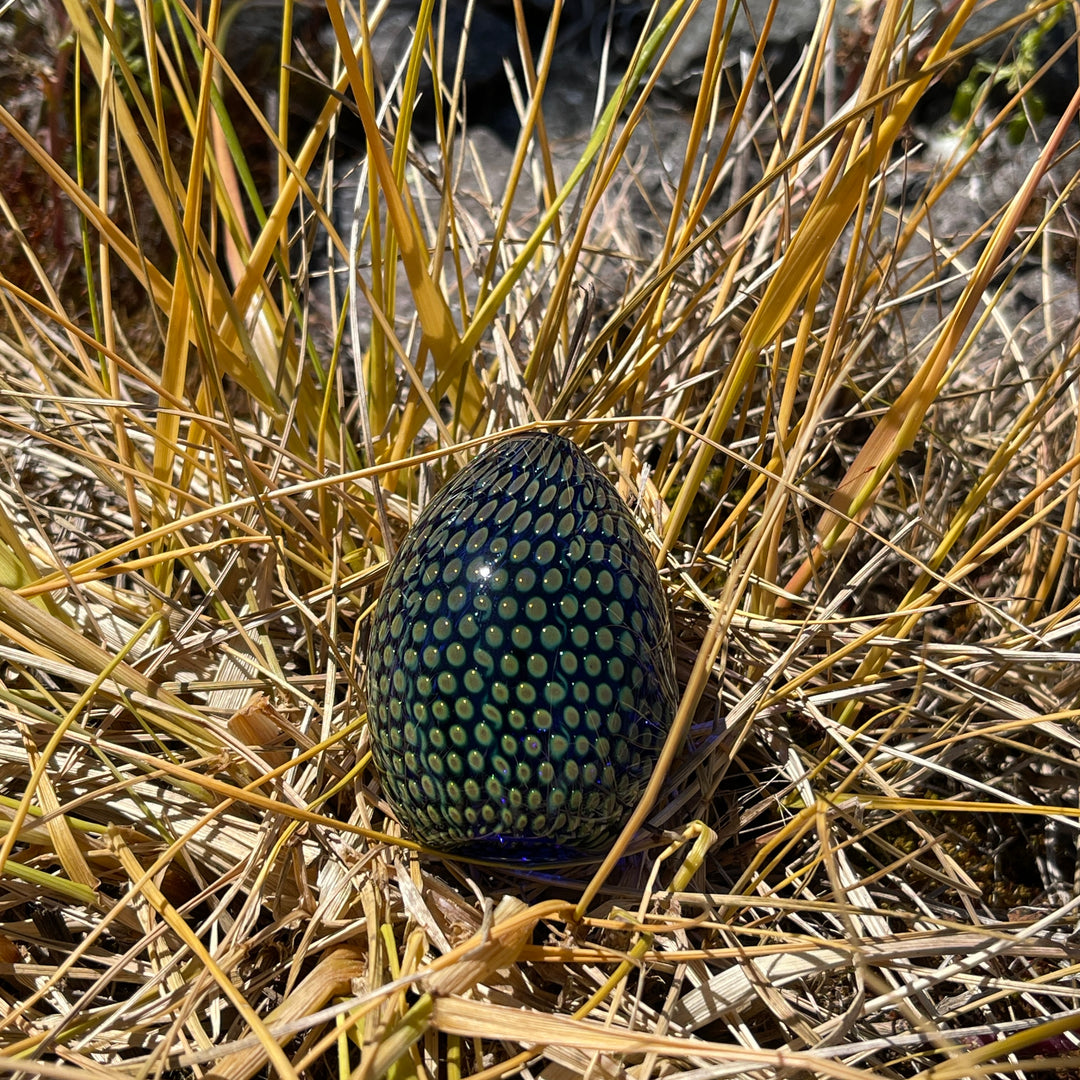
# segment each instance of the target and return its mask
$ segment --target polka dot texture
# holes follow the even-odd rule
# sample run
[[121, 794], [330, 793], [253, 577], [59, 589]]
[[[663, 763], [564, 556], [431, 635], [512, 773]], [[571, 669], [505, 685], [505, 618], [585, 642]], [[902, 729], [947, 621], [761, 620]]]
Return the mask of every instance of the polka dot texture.
[[428, 504], [392, 562], [374, 619], [368, 662], [369, 713], [374, 761], [399, 817], [417, 839], [433, 848], [485, 858], [549, 860], [596, 851], [611, 843], [642, 794], [675, 713], [676, 701], [671, 635], [663, 590], [644, 539], [614, 487], [569, 440], [547, 433], [508, 437], [470, 463]]

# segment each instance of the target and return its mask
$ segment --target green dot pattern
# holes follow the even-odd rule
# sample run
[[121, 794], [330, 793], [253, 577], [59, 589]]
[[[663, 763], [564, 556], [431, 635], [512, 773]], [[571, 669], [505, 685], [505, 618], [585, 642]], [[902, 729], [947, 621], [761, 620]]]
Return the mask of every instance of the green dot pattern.
[[612, 842], [643, 793], [674, 717], [677, 700], [670, 628], [663, 590], [645, 539], [614, 487], [569, 439], [543, 433], [505, 438], [458, 473], [420, 514], [392, 562], [376, 609], [368, 653], [368, 698], [374, 763], [399, 818], [417, 839], [435, 849], [483, 858], [546, 861], [596, 852]]

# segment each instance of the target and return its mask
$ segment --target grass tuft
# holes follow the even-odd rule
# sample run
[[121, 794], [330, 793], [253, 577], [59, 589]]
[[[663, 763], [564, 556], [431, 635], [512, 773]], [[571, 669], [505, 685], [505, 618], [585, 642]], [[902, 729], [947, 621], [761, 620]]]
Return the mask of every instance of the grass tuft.
[[[591, 125], [574, 131], [558, 96], [588, 66], [559, 0], [539, 36], [515, 2], [516, 53], [503, 71], [519, 125], [512, 147], [469, 119], [481, 110], [464, 65], [479, 8], [424, 0], [387, 66], [388, 4], [283, 2], [269, 79], [242, 44], [259, 2], [58, 3], [0, 4], [1, 41], [21, 52], [19, 84], [0, 73], [0, 705], [0, 1072], [32, 1076], [382, 1077], [675, 1076], [969, 1077], [1080, 1069], [1075, 951], [1080, 805], [1076, 643], [1080, 628], [1076, 159], [1075, 12], [1043, 0], [977, 38], [965, 33], [974, 0], [918, 25], [899, 0], [861, 22], [824, 3], [810, 42], [786, 69], [775, 58], [784, 7], [775, 1], [743, 49], [741, 7], [678, 1], [643, 12], [624, 65], [606, 63], [627, 23], [609, 22]], [[435, 855], [400, 833], [371, 765], [363, 655], [386, 564], [423, 503], [492, 433], [557, 424], [617, 481], [649, 536], [674, 615], [682, 705], [648, 794], [601, 865], [476, 866]], [[677, 46], [704, 32], [709, 44], [690, 97], [679, 100]]]

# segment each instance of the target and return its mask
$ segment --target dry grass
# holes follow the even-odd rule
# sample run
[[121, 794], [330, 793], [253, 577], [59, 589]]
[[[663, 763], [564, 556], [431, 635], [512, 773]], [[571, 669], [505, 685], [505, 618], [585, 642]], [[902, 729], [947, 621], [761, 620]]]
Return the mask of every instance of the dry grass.
[[[439, 5], [425, 4], [396, 85], [380, 88], [359, 26], [382, 11], [325, 0], [340, 52], [320, 116], [298, 131], [284, 77], [273, 123], [225, 62], [221, 5], [168, 2], [155, 20], [64, 0], [74, 45], [58, 44], [43, 115], [10, 96], [1, 108], [3, 257], [0, 267], [0, 592], [2, 883], [0, 887], [0, 1072], [39, 1077], [473, 1077], [980, 1076], [1080, 1069], [1076, 928], [1080, 737], [1076, 722], [1080, 463], [1075, 125], [1080, 96], [1035, 117], [1042, 70], [1019, 63], [974, 110], [948, 158], [935, 160], [912, 141], [912, 115], [932, 85], [968, 63], [953, 41], [974, 5], [964, 0], [942, 25], [911, 27], [887, 0], [871, 33], [844, 37], [847, 100], [831, 84], [837, 28], [830, 8], [793, 72], [771, 80], [762, 68], [770, 24], [734, 82], [722, 4], [693, 114], [661, 132], [654, 82], [691, 6], [656, 12], [587, 142], [549, 137], [541, 95], [557, 53], [550, 35], [517, 84], [523, 136], [505, 176], [453, 106], [466, 100], [448, 56], [433, 143], [417, 143], [410, 104], [443, 43]], [[563, 422], [631, 497], [654, 545], [676, 617], [683, 706], [649, 796], [603, 866], [507, 867], [455, 864], [402, 838], [370, 768], [362, 652], [386, 560], [422, 499], [490, 433], [543, 420]], [[354, 170], [333, 152], [346, 97], [356, 105], [370, 148]], [[967, 236], [944, 232], [945, 207], [977, 190], [993, 203]], [[1052, 8], [1041, 2], [993, 41], [1005, 58]], [[1026, 108], [1034, 125], [1024, 152], [1002, 153], [1002, 131]], [[661, 149], [674, 167], [655, 185], [638, 165]], [[280, 63], [304, 68], [285, 33]]]

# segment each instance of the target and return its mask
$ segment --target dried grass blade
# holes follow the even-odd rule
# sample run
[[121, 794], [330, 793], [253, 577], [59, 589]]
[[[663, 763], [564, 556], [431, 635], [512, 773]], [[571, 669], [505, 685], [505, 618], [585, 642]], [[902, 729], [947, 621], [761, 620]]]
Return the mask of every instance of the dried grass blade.
[[220, 749], [220, 743], [197, 718], [195, 711], [179, 697], [164, 689], [145, 675], [113, 656], [78, 631], [43, 611], [36, 605], [8, 589], [0, 588], [0, 615], [9, 620], [8, 632], [23, 639], [24, 646], [37, 654], [43, 648], [47, 651], [41, 655], [65, 657], [83, 670], [97, 675], [108, 673], [120, 685], [158, 701], [171, 708], [173, 717], [191, 716], [192, 720], [186, 723], [181, 719], [160, 719], [163, 726], [177, 725], [175, 730], [204, 752], [213, 752]]
[[26, 130], [10, 112], [0, 103], [0, 123], [13, 137], [20, 146], [71, 201], [79, 213], [102, 235], [153, 297], [159, 306], [166, 310], [171, 294], [171, 285], [164, 276], [144, 259], [137, 246], [98, 206], [86, 193]]
[[[476, 347], [487, 328], [546, 238], [564, 204], [576, 191], [587, 170], [609, 138], [620, 111], [636, 89], [663, 42], [672, 29], [685, 4], [685, 0], [677, 0], [668, 9], [640, 51], [637, 62], [616, 87], [600, 119], [562, 188], [546, 209], [534, 230], [521, 246], [520, 253], [474, 314], [473, 318], [462, 333], [461, 352], [469, 353]], [[525, 377], [531, 377], [528, 369]]]
[[[1080, 1031], [1080, 1011], [1074, 1011], [1047, 1021], [1033, 1024], [1024, 1030], [995, 1039], [977, 1048], [951, 1052], [948, 1060], [916, 1074], [913, 1080], [965, 1080], [969, 1077], [999, 1075], [1006, 1071], [1013, 1073], [1025, 1065], [1032, 1070], [1052, 1070], [1059, 1075], [1068, 1075], [1064, 1070], [1077, 1064], [1077, 1056], [1064, 1060], [1041, 1053], [1034, 1060], [1019, 1062], [1021, 1051], [1051, 1042], [1059, 1036]], [[988, 1062], [1009, 1062], [1001, 1071], [984, 1068]]]
[[1031, 202], [1056, 157], [1067, 132], [1080, 109], [1080, 93], [1078, 89], [985, 246], [972, 275], [926, 360], [873, 431], [845, 474], [830, 502], [835, 509], [824, 512], [818, 524], [819, 546], [788, 585], [788, 592], [799, 592], [810, 577], [814, 566], [838, 543], [853, 534], [854, 522], [869, 509], [881, 484], [901, 453], [911, 446], [927, 412], [938, 393], [948, 365], [967, 326], [1006, 253]]
[[389, 218], [392, 223], [425, 337], [444, 365], [459, 342], [448, 305], [429, 274], [427, 263], [429, 255], [400, 191], [391, 161], [387, 156], [373, 106], [349, 36], [344, 14], [339, 0], [328, 0], [327, 7], [366, 136], [370, 164], [378, 175]]
[[446, 995], [466, 993], [496, 970], [514, 963], [531, 935], [541, 916], [541, 909], [527, 907], [522, 900], [505, 895], [493, 913], [490, 932], [481, 931], [460, 946], [439, 958], [420, 982], [425, 993], [391, 1029], [380, 1042], [375, 1052], [372, 1072], [377, 1078], [385, 1075], [429, 1029], [435, 1000]]
[[37, 779], [34, 789], [42, 813], [47, 816], [47, 829], [57, 858], [67, 877], [72, 881], [96, 891], [101, 882], [89, 866], [68, 821], [61, 811], [61, 804], [46, 768], [48, 762], [42, 762], [33, 745], [28, 743], [28, 760]]
[[[198, 290], [203, 274], [197, 259], [201, 226], [204, 164], [213, 110], [211, 93], [213, 86], [214, 58], [209, 52], [203, 57], [197, 111], [182, 224], [183, 241], [177, 251], [176, 275], [173, 285], [160, 381], [169, 398], [183, 398], [188, 366], [188, 347], [195, 330], [195, 324], [205, 320], [193, 310], [203, 304]], [[160, 409], [156, 416], [157, 437], [154, 448], [153, 475], [158, 483], [169, 483], [173, 478], [181, 418], [179, 414], [169, 409]], [[207, 16], [207, 33], [211, 38], [216, 34], [221, 10], [221, 0], [211, 0]], [[152, 516], [152, 526], [161, 525], [169, 503], [167, 494], [163, 491]], [[165, 565], [155, 576], [162, 590], [168, 592], [173, 568]]]
[[[352, 824], [262, 795], [255, 789], [275, 779], [278, 773], [290, 767], [294, 762], [288, 762], [282, 768], [260, 776], [244, 787], [240, 787], [204, 772], [200, 772], [129, 748], [119, 747], [100, 739], [101, 746], [123, 758], [137, 761], [171, 779], [174, 783], [190, 785], [192, 790], [213, 792], [225, 798], [298, 821], [360, 836], [377, 843], [383, 843], [413, 851], [426, 851], [419, 843]], [[322, 746], [317, 745], [306, 753], [313, 757]]]
[[[717, 396], [707, 430], [707, 438], [701, 441], [684, 485], [669, 516], [657, 562], [662, 566], [676, 541], [715, 453], [714, 447], [729, 422], [761, 352], [776, 338], [796, 308], [803, 302], [849, 220], [860, 206], [867, 183], [880, 169], [913, 109], [925, 92], [937, 68], [975, 6], [976, 0], [963, 0], [922, 66], [922, 73], [909, 81], [860, 150], [854, 152], [848, 166], [839, 173], [839, 159], [831, 172], [840, 174], [833, 185], [826, 180], [796, 231], [778, 269], [768, 283], [764, 296], [745, 327], [739, 350]], [[852, 135], [863, 127], [863, 119], [853, 121]], [[876, 79], [875, 67], [868, 66], [866, 80]], [[890, 10], [898, 13], [899, 5], [892, 5]]]
[[[110, 108], [114, 114], [117, 128], [124, 140], [125, 146], [154, 206], [157, 217], [174, 247], [177, 243], [176, 218], [173, 201], [177, 179], [174, 173], [169, 178], [173, 191], [167, 188], [153, 156], [139, 133], [139, 128], [122, 93], [110, 94]], [[80, 49], [85, 53], [90, 71], [97, 77], [109, 70], [103, 62], [104, 51], [85, 5], [75, 0], [63, 0], [63, 7], [70, 21]], [[113, 62], [126, 67], [123, 49], [105, 20], [99, 19], [102, 33], [109, 37]], [[126, 82], [129, 90], [136, 95], [147, 126], [153, 131], [152, 119], [142, 99], [138, 84], [128, 68]], [[102, 95], [109, 94], [109, 86], [98, 85]], [[139, 265], [132, 265], [132, 270], [139, 275]], [[100, 11], [94, 4], [93, 10]]]
[[[4, 507], [0, 505], [0, 587], [15, 590], [30, 587], [42, 577], [21, 536]], [[63, 621], [69, 621], [69, 616], [59, 607], [51, 596], [44, 596], [35, 601], [39, 606], [43, 606], [52, 616]]]
[[259, 1040], [269, 1060], [279, 1075], [287, 1080], [298, 1080], [297, 1075], [283, 1049], [271, 1035], [262, 1020], [224, 971], [219, 966], [201, 940], [144, 871], [118, 830], [110, 827], [109, 834], [110, 845], [130, 878], [132, 890], [146, 899], [160, 916], [180, 938], [209, 974]]
[[[291, 1025], [318, 1011], [334, 998], [351, 993], [354, 981], [362, 978], [366, 968], [366, 951], [347, 945], [335, 949], [319, 960], [315, 967], [288, 995], [282, 1003], [266, 1015], [265, 1022], [270, 1029]], [[268, 1057], [264, 1045], [238, 1051], [223, 1058], [214, 1065], [213, 1074], [223, 1080], [247, 1080], [267, 1064]]]
[[[587, 169], [595, 158], [600, 158], [584, 193], [583, 206], [576, 220], [573, 232], [561, 255], [561, 265], [533, 351], [525, 370], [525, 381], [531, 386], [547, 372], [559, 324], [565, 321], [566, 303], [586, 239], [600, 201], [608, 189], [617, 166], [622, 161], [631, 137], [642, 118], [645, 106], [660, 72], [657, 67], [635, 102], [616, 140], [614, 136], [619, 115], [628, 105], [664, 42], [671, 33], [684, 6], [682, 0], [677, 0], [667, 10], [637, 52], [630, 69], [617, 86], [575, 167], [511, 267], [496, 286], [465, 332], [464, 341], [475, 328], [484, 329], [488, 320], [483, 313], [498, 297], [507, 295], [528, 263], [521, 261], [538, 247], [558, 221], [558, 212], [571, 194], [578, 194]], [[685, 26], [698, 5], [692, 3], [683, 21]]]
[[[0, 123], [71, 202], [83, 220], [93, 226], [103, 241], [125, 264], [159, 309], [168, 312], [172, 306], [172, 284], [112, 219], [67, 173], [0, 103]], [[213, 350], [226, 371], [231, 375], [268, 410], [274, 411], [275, 397], [269, 390], [261, 367], [249, 364], [244, 356], [237, 354], [233, 346], [215, 331], [209, 336]], [[67, 320], [59, 306], [48, 307], [0, 274], [0, 286], [50, 319], [80, 342], [118, 362], [123, 361], [84, 331]], [[167, 408], [183, 407], [184, 399], [168, 393], [162, 381], [143, 376], [142, 382], [160, 396]], [[248, 276], [254, 275], [254, 261], [247, 266]], [[102, 397], [108, 396], [100, 386], [93, 392]], [[234, 323], [243, 324], [238, 316]]]
[[852, 1068], [808, 1052], [760, 1049], [630, 1031], [587, 1020], [581, 1020], [455, 997], [436, 999], [431, 1014], [431, 1025], [447, 1034], [515, 1041], [533, 1046], [555, 1045], [602, 1053], [654, 1053], [666, 1057], [697, 1057], [755, 1068], [768, 1067], [803, 1070], [812, 1075], [848, 1080], [869, 1080], [882, 1077], [880, 1073]]
[[517, 898], [504, 896], [494, 911], [489, 933], [482, 931], [436, 960], [427, 970], [421, 984], [427, 992], [437, 995], [465, 993], [495, 970], [514, 962], [540, 920], [566, 910], [567, 904], [555, 900], [529, 907]]
[[[45, 640], [49, 640], [49, 631], [76, 648], [104, 661], [93, 667], [95, 675], [90, 684], [64, 716], [60, 718], [41, 753], [35, 760], [26, 785], [26, 789], [12, 817], [7, 833], [0, 847], [0, 872], [10, 858], [34, 799], [38, 796], [43, 811], [50, 812], [59, 806], [50, 788], [46, 787], [44, 799], [38, 794], [45, 778], [45, 773], [66, 736], [99, 688], [110, 676], [124, 668], [123, 657], [136, 643], [143, 634], [136, 634], [120, 654], [111, 658], [98, 646], [85, 641], [77, 632], [8, 590], [0, 589], [0, 614], [20, 616], [40, 634], [43, 628]], [[78, 875], [78, 883], [87, 886], [96, 885], [96, 879], [89, 870], [69, 833], [65, 836], [66, 827], [61, 821], [57, 826], [60, 830], [61, 847]], [[146, 631], [159, 620], [153, 615], [142, 629]]]

